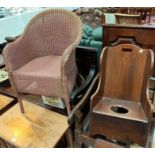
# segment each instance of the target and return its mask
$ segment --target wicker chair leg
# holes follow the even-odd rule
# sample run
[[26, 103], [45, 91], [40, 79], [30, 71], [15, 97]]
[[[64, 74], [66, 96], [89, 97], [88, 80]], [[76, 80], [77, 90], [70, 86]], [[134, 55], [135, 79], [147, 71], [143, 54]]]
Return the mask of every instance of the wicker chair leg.
[[64, 97], [63, 100], [66, 106], [66, 108], [68, 116], [69, 116], [69, 115], [71, 111], [70, 103], [70, 99], [68, 97]]
[[21, 96], [19, 94], [18, 96], [18, 100], [21, 112], [22, 113], [24, 113], [24, 109]]

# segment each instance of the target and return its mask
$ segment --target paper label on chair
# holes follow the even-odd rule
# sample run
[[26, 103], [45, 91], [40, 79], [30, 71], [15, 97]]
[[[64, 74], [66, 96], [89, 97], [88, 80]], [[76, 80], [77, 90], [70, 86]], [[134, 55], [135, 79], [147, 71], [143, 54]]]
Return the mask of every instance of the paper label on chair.
[[45, 104], [55, 107], [62, 109], [65, 109], [65, 104], [61, 98], [50, 97], [42, 96], [42, 97], [44, 104]]
[[2, 82], [8, 79], [8, 75], [6, 71], [2, 69], [0, 69], [0, 82]]

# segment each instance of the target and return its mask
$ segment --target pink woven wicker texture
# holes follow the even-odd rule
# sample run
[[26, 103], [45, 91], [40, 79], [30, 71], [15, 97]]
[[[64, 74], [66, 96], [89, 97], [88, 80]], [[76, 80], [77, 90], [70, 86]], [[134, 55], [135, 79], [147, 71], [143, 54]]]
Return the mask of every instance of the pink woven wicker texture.
[[82, 32], [82, 24], [79, 18], [72, 12], [60, 9], [54, 9], [50, 10], [47, 10], [40, 13], [33, 18], [26, 27], [22, 35], [14, 42], [10, 43], [4, 48], [3, 53], [4, 58], [6, 66], [9, 72], [10, 81], [12, 85], [16, 91], [19, 97], [20, 102], [20, 93], [26, 93], [35, 94], [49, 96], [57, 97], [61, 97], [65, 101], [68, 114], [70, 111], [69, 96], [74, 87], [76, 80], [77, 70], [75, 60], [75, 48], [79, 43], [81, 38]]

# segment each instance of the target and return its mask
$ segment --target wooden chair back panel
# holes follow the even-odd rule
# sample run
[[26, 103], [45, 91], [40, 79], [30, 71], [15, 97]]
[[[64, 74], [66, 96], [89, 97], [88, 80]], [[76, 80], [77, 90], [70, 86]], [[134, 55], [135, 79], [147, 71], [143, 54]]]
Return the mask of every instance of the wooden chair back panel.
[[[109, 47], [107, 51], [106, 49], [104, 55], [105, 56], [101, 63], [105, 62], [106, 61], [105, 65], [101, 64], [102, 67], [103, 65], [103, 69], [101, 69], [101, 82], [104, 86], [102, 87], [105, 87], [101, 89], [103, 96], [105, 96], [111, 98], [119, 99], [123, 100], [127, 100], [135, 102], [140, 102], [143, 89], [144, 86], [147, 81], [144, 79], [146, 72], [146, 71], [150, 69], [150, 65], [147, 65], [148, 61], [147, 60], [150, 55], [150, 51], [149, 53], [148, 50], [144, 50], [140, 48], [133, 45], [127, 44], [123, 44], [115, 47]], [[103, 70], [104, 73], [102, 73]]]

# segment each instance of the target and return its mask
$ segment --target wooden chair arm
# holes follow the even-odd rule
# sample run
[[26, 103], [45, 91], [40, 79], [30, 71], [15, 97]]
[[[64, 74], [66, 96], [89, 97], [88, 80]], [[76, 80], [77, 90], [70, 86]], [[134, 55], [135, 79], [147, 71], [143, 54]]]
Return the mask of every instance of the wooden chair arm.
[[78, 114], [80, 110], [81, 112], [81, 110], [86, 104], [88, 100], [89, 98], [90, 100], [90, 95], [94, 87], [98, 81], [99, 77], [99, 74], [97, 74], [91, 84], [83, 97], [80, 101], [74, 108], [71, 112], [68, 117], [68, 122], [70, 125], [74, 123], [76, 118], [78, 118]]

